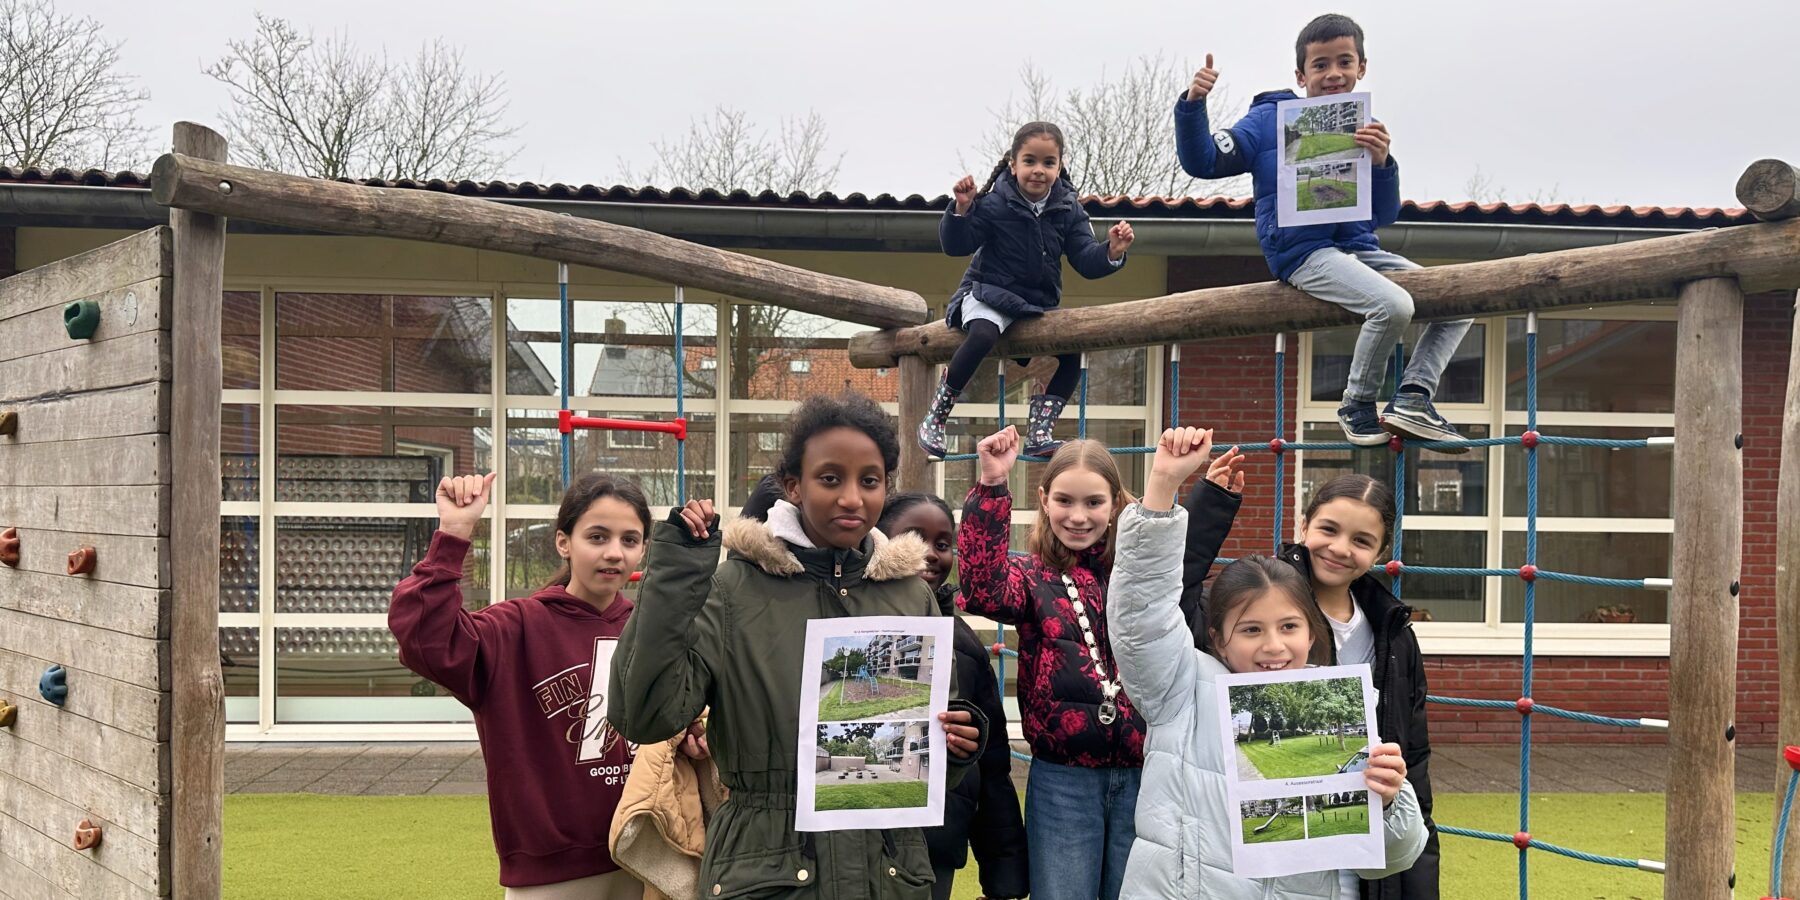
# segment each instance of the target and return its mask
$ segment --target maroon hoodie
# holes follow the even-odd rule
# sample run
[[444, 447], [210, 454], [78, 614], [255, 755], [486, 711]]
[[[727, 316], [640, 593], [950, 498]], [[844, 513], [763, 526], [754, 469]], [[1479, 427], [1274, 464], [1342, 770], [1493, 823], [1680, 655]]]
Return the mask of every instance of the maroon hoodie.
[[464, 609], [459, 583], [469, 542], [438, 530], [425, 557], [395, 590], [388, 623], [399, 644], [402, 664], [447, 689], [472, 710], [486, 767], [491, 820], [503, 886], [520, 887], [561, 882], [618, 870], [608, 851], [608, 831], [636, 750], [603, 719], [610, 660], [634, 604], [621, 595], [602, 613], [555, 585], [526, 598], [504, 602], [471, 613]]

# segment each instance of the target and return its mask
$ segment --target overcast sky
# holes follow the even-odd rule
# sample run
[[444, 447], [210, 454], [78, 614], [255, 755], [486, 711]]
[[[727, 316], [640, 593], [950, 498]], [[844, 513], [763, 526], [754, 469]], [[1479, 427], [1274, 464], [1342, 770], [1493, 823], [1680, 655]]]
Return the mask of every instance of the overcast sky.
[[[1144, 54], [1161, 52], [1196, 63], [1211, 50], [1224, 87], [1242, 101], [1259, 91], [1293, 86], [1293, 36], [1312, 15], [1331, 10], [1351, 14], [1366, 28], [1373, 113], [1390, 125], [1407, 199], [1463, 199], [1477, 166], [1508, 198], [1650, 205], [1731, 206], [1735, 179], [1749, 161], [1769, 155], [1800, 161], [1800, 116], [1792, 116], [1792, 3], [1526, 0], [1502, 3], [1086, 2], [631, 2], [321, 0], [191, 1], [169, 15], [147, 15], [142, 3], [122, 0], [59, 0], [60, 9], [101, 18], [110, 37], [124, 39], [123, 64], [153, 95], [142, 116], [162, 133], [178, 118], [217, 124], [225, 92], [201, 72], [231, 38], [251, 35], [256, 8], [322, 33], [346, 29], [361, 46], [405, 57], [431, 36], [462, 44], [475, 66], [504, 75], [521, 147], [507, 178], [611, 185], [621, 177], [620, 159], [645, 164], [652, 140], [678, 134], [717, 103], [733, 104], [768, 126], [814, 108], [829, 122], [833, 148], [843, 152], [839, 192], [944, 194], [958, 174], [957, 164], [1016, 85], [1019, 66], [1032, 60], [1063, 87], [1086, 84]], [[1168, 85], [1170, 103], [1185, 84]]]

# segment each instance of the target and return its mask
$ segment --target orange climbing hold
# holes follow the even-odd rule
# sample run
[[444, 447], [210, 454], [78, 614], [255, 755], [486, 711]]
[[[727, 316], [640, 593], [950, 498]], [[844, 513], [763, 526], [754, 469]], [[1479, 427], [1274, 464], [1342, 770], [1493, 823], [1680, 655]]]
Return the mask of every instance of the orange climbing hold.
[[0, 563], [10, 567], [18, 567], [20, 560], [20, 540], [17, 527], [10, 527], [0, 532]]
[[102, 831], [101, 827], [84, 818], [77, 826], [73, 843], [74, 848], [78, 850], [89, 850], [99, 845], [102, 840]]
[[72, 575], [80, 575], [89, 574], [94, 571], [97, 561], [97, 550], [91, 546], [84, 545], [69, 554], [67, 564], [67, 574]]

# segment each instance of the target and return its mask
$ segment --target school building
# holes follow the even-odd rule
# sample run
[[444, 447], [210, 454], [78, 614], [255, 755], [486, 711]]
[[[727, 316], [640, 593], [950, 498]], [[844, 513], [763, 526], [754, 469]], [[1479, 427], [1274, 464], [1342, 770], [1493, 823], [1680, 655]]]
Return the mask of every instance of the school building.
[[[227, 246], [220, 621], [230, 740], [472, 739], [470, 716], [454, 699], [400, 666], [384, 620], [390, 589], [422, 554], [435, 523], [431, 492], [439, 475], [498, 470], [500, 489], [469, 560], [463, 586], [470, 609], [530, 593], [556, 568], [550, 538], [560, 489], [558, 268], [543, 261], [440, 245], [302, 233], [233, 221]], [[735, 509], [779, 457], [782, 417], [803, 397], [853, 386], [895, 407], [898, 372], [850, 368], [845, 342], [864, 327], [601, 270], [573, 269], [572, 406], [587, 415], [665, 419], [677, 415], [675, 324], [681, 322], [680, 408], [691, 428], [681, 461], [666, 434], [586, 431], [573, 436], [573, 467], [624, 473], [643, 482], [660, 514], [685, 489]], [[392, 189], [449, 192], [625, 224], [923, 294], [940, 314], [967, 263], [938, 252], [936, 229], [943, 202], [911, 197], [731, 195], [531, 184], [399, 182]], [[1144, 445], [1171, 413], [1254, 449], [1274, 438], [1331, 440], [1354, 332], [1290, 335], [1280, 382], [1269, 337], [1182, 345], [1177, 369], [1166, 346], [1090, 354], [1088, 434], [1113, 445]], [[1540, 431], [1597, 438], [1671, 434], [1675, 308], [1665, 301], [1546, 314], [1539, 333]], [[1670, 451], [1555, 447], [1541, 451], [1539, 566], [1623, 578], [1668, 577], [1671, 557]], [[1617, 716], [1667, 716], [1668, 594], [1538, 582], [1536, 696], [1543, 703]], [[1737, 737], [1748, 744], [1772, 742], [1776, 719], [1773, 540], [1777, 464], [1793, 296], [1750, 296], [1744, 328], [1745, 523], [1739, 659]], [[1737, 210], [1456, 205], [1409, 202], [1382, 243], [1429, 266], [1611, 243], [1750, 222]], [[1091, 305], [1271, 278], [1256, 246], [1251, 207], [1243, 200], [1088, 199], [1096, 223], [1128, 217], [1139, 237], [1124, 270], [1098, 282], [1065, 273], [1065, 305]], [[1408, 449], [1403, 554], [1409, 563], [1514, 568], [1522, 563], [1525, 499], [1521, 451], [1495, 447], [1458, 456]], [[167, 220], [141, 175], [0, 169], [0, 275], [41, 265]], [[1518, 578], [1405, 578], [1434, 694], [1512, 699], [1519, 693], [1522, 590]], [[1470, 438], [1520, 433], [1525, 422], [1523, 317], [1478, 320], [1445, 375], [1438, 405]], [[1392, 478], [1390, 450], [1293, 453], [1283, 496], [1287, 531], [1314, 486], [1345, 470]], [[1276, 536], [1273, 458], [1253, 453], [1244, 509], [1226, 556], [1269, 550]], [[1435, 741], [1516, 741], [1516, 714], [1433, 707]], [[998, 378], [990, 366], [972, 384], [953, 424], [953, 453], [997, 427]], [[1550, 718], [1533, 735], [1551, 741], [1661, 741], [1659, 733], [1627, 733]], [[957, 506], [975, 474], [970, 462], [936, 466], [939, 492]], [[1015, 547], [1035, 514], [1030, 469], [1016, 482]], [[1016, 422], [1031, 387], [1018, 367], [1007, 367], [1005, 411]], [[1119, 456], [1129, 485], [1142, 485], [1145, 457]], [[1073, 403], [1061, 431], [1075, 434]]]

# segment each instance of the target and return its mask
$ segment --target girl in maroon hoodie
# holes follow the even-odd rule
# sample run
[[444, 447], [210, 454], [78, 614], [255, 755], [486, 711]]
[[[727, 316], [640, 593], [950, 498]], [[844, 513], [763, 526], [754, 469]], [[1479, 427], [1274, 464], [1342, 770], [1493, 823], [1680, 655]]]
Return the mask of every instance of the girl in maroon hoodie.
[[492, 829], [507, 897], [534, 900], [636, 900], [643, 886], [615, 864], [608, 853], [608, 830], [635, 752], [604, 720], [605, 691], [612, 653], [634, 604], [619, 593], [644, 557], [651, 520], [645, 496], [635, 483], [601, 474], [584, 475], [567, 489], [556, 518], [555, 549], [565, 562], [555, 579], [532, 596], [466, 612], [458, 584], [474, 526], [488, 503], [493, 475], [443, 478], [436, 495], [440, 526], [425, 558], [396, 589], [388, 617], [404, 665], [443, 687], [472, 710], [487, 770]]

